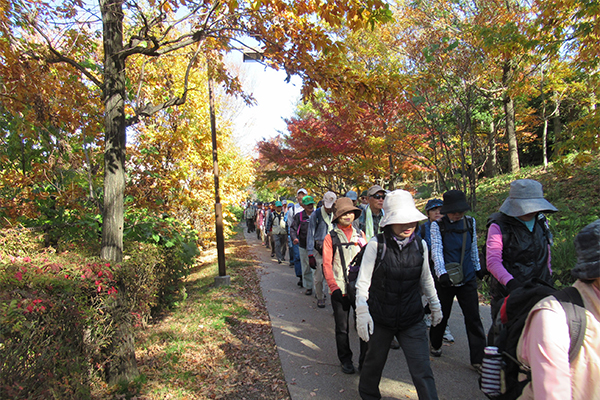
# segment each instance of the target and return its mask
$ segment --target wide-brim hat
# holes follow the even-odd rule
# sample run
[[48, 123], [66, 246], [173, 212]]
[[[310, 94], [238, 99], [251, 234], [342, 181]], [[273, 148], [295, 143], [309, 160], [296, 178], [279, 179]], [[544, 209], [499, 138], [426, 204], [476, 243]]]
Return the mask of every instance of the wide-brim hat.
[[412, 195], [408, 191], [398, 189], [391, 192], [386, 195], [383, 205], [384, 216], [380, 222], [380, 227], [396, 224], [406, 224], [416, 222], [427, 219], [428, 218], [416, 208]]
[[332, 191], [328, 191], [323, 195], [323, 199], [322, 199], [324, 207], [328, 209], [332, 207], [335, 202], [337, 198], [336, 194]]
[[359, 218], [362, 211], [358, 208], [354, 206], [353, 202], [350, 198], [346, 197], [341, 197], [336, 200], [334, 204], [333, 211], [333, 217], [332, 221], [333, 223], [337, 222], [338, 218], [343, 215], [349, 212], [354, 212], [355, 216], [355, 220]]
[[511, 182], [510, 187], [509, 196], [500, 207], [499, 211], [511, 217], [519, 217], [527, 214], [541, 212], [556, 212], [559, 210], [555, 207], [543, 197], [543, 191], [542, 184], [537, 181], [529, 179], [521, 179]]
[[469, 204], [466, 199], [466, 196], [464, 192], [460, 190], [450, 190], [443, 194], [443, 205], [440, 211], [443, 214], [452, 213], [456, 213], [465, 212], [471, 209]]
[[583, 228], [577, 235], [574, 242], [577, 256], [577, 261], [574, 267], [571, 271], [572, 276], [578, 279], [582, 279], [587, 280], [600, 278], [600, 219], [597, 220]]

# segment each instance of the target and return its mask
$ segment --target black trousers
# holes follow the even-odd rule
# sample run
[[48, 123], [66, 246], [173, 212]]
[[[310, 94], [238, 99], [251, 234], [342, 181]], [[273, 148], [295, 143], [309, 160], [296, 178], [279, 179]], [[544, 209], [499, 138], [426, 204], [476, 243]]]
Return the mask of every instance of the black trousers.
[[[344, 310], [344, 305], [333, 297], [331, 299], [334, 316], [337, 353], [339, 359], [342, 364], [349, 362], [352, 362], [353, 353], [350, 347], [349, 334], [349, 317], [351, 310], [354, 306], [353, 304], [348, 310]], [[360, 343], [359, 366], [362, 366], [367, 348], [367, 342], [365, 342], [359, 338]]]
[[[381, 400], [381, 394], [379, 388], [382, 373], [386, 363], [392, 339], [396, 337], [403, 351], [410, 374], [420, 400], [437, 400], [438, 396], [432, 371], [430, 364], [428, 342], [425, 323], [421, 321], [403, 330], [394, 330], [379, 324], [375, 323], [373, 332], [368, 343], [368, 347], [359, 382], [359, 393], [362, 400]], [[397, 362], [397, 357], [392, 361]]]
[[446, 328], [448, 320], [450, 316], [454, 298], [456, 297], [463, 313], [470, 353], [470, 360], [471, 364], [482, 364], [485, 345], [486, 347], [486, 337], [479, 313], [479, 306], [476, 279], [473, 279], [461, 286], [443, 287], [436, 281], [436, 286], [438, 297], [440, 301], [443, 315], [441, 323], [430, 328], [430, 343], [433, 348], [438, 349], [442, 346], [444, 332]]
[[247, 218], [246, 221], [248, 232], [249, 233], [254, 232], [255, 228], [254, 219], [250, 218]]

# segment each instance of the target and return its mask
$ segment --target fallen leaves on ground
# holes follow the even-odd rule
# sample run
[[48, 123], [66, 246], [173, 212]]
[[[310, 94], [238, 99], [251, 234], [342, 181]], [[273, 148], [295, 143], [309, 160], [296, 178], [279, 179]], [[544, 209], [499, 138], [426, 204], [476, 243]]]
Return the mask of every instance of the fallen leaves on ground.
[[[186, 287], [189, 297], [179, 308], [169, 313], [138, 335], [136, 356], [142, 377], [138, 394], [138, 399], [209, 399], [286, 400], [290, 399], [272, 332], [270, 319], [263, 298], [254, 258], [242, 235], [238, 233], [234, 239], [227, 242], [227, 272], [231, 278], [231, 286], [214, 288], [214, 277], [216, 273], [216, 251], [211, 259], [206, 257], [203, 264], [197, 267], [187, 280]], [[215, 304], [215, 312], [210, 311]]]

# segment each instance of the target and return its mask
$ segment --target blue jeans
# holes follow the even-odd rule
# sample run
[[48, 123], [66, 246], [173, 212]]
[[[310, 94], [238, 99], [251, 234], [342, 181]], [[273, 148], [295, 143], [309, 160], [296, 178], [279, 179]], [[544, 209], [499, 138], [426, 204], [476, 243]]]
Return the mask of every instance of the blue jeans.
[[302, 268], [299, 251], [299, 245], [297, 244], [293, 244], [291, 248], [290, 255], [292, 261], [294, 265], [295, 273], [298, 278], [302, 278]]
[[396, 337], [404, 353], [407, 365], [420, 400], [427, 399], [438, 399], [433, 373], [430, 366], [428, 341], [425, 323], [421, 321], [414, 325], [402, 330], [394, 330], [376, 323], [372, 334], [368, 343], [368, 347], [362, 368], [359, 383], [359, 393], [362, 400], [375, 400], [381, 399], [379, 386], [383, 370], [386, 362], [392, 339]]

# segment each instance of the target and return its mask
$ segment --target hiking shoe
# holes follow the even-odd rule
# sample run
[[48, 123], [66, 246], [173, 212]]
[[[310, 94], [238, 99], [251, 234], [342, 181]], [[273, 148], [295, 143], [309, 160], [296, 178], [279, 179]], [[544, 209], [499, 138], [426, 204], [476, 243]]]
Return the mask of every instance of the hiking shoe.
[[353, 374], [355, 373], [355, 369], [353, 363], [351, 362], [345, 362], [347, 363], [343, 363], [341, 367], [343, 373], [346, 374]]
[[312, 291], [313, 293], [312, 289], [308, 288], [310, 289], [308, 289], [305, 291], [305, 295], [309, 296], [312, 295]]
[[321, 299], [323, 300], [318, 300], [317, 303], [317, 307], [320, 308], [325, 308], [325, 299]]
[[476, 363], [471, 365], [473, 366], [472, 367], [477, 371], [479, 375], [482, 375], [482, 364]]
[[397, 339], [396, 340], [395, 336], [390, 344], [390, 348], [393, 349], [399, 349], [400, 347], [400, 345]]
[[443, 336], [443, 340], [447, 342], [454, 342], [455, 340], [449, 329], [449, 327], [447, 326]]
[[438, 349], [436, 349], [431, 346], [430, 347], [430, 354], [435, 357], [441, 357], [442, 353], [442, 351], [441, 347]]

